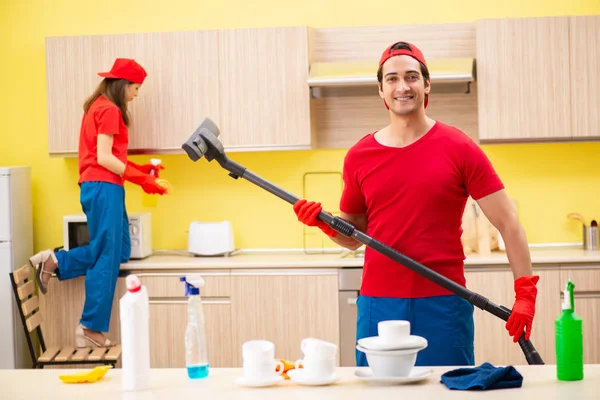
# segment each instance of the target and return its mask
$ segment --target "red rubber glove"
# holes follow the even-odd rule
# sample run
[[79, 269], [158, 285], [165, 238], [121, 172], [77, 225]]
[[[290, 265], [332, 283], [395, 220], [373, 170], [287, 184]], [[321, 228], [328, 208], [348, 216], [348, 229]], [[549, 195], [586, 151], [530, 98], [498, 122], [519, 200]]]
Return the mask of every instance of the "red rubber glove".
[[156, 177], [142, 172], [135, 167], [134, 167], [132, 163], [128, 162], [125, 170], [123, 176], [124, 179], [140, 186], [141, 186], [144, 191], [149, 194], [158, 194], [162, 195], [167, 192], [167, 188], [160, 185], [156, 182]]
[[294, 204], [293, 209], [297, 216], [298, 220], [308, 226], [315, 226], [322, 230], [326, 234], [331, 237], [336, 237], [338, 233], [326, 223], [316, 218], [322, 209], [322, 204], [311, 201], [309, 203], [306, 199], [301, 199]]
[[516, 298], [511, 314], [505, 326], [511, 336], [513, 336], [513, 342], [518, 342], [525, 328], [525, 339], [529, 341], [535, 312], [535, 305], [537, 293], [537, 289], [536, 285], [540, 277], [538, 276], [524, 276], [515, 280], [514, 287]]
[[127, 163], [130, 164], [137, 169], [142, 172], [146, 174], [151, 174], [154, 170], [154, 176], [159, 179], [159, 172], [160, 170], [164, 170], [165, 168], [162, 164], [154, 165], [150, 163], [141, 165], [128, 160]]

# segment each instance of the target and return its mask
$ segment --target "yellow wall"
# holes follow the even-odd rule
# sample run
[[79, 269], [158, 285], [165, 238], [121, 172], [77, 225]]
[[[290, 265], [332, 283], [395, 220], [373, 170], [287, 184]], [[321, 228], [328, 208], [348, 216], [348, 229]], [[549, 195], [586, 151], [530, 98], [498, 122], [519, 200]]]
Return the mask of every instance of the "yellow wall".
[[[318, 27], [333, 26], [468, 22], [481, 18], [580, 15], [600, 13], [600, 4], [597, 0], [577, 1], [508, 0], [499, 2], [431, 0], [419, 6], [404, 7], [399, 1], [385, 0], [370, 4], [362, 0], [307, 0], [300, 2], [273, 0], [236, 1], [228, 0], [212, 1], [106, 0], [99, 2], [84, 2], [77, 0], [5, 0], [0, 3], [0, 112], [1, 130], [0, 165], [31, 165], [33, 170], [35, 250], [62, 244], [62, 215], [79, 211], [76, 160], [50, 158], [47, 154], [47, 129], [44, 36], [77, 35], [221, 28], [302, 25]], [[229, 219], [234, 223], [237, 247], [302, 247], [303, 231], [289, 205], [246, 181], [234, 181], [217, 165], [203, 160], [195, 164], [183, 155], [162, 157], [167, 168], [163, 175], [174, 184], [174, 195], [160, 199], [158, 207], [153, 209], [154, 248], [186, 248], [186, 231], [191, 220], [216, 220]], [[579, 224], [565, 220], [568, 212], [582, 212], [588, 219], [600, 217], [600, 143], [586, 144], [505, 145], [484, 147], [506, 184], [510, 195], [518, 200], [521, 219], [531, 242], [559, 242], [580, 240]], [[302, 177], [305, 172], [340, 171], [344, 150], [294, 152], [232, 153], [231, 157], [265, 178], [298, 195], [303, 193]], [[127, 205], [130, 212], [143, 211], [140, 189], [127, 185]], [[240, 190], [246, 200], [232, 193]]]

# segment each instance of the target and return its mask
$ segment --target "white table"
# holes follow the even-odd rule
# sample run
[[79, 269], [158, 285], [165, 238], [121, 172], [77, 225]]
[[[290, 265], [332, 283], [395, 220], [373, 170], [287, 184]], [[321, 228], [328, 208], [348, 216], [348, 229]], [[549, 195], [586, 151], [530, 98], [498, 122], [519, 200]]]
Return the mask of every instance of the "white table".
[[268, 388], [247, 388], [238, 386], [233, 382], [241, 373], [242, 369], [212, 369], [208, 378], [197, 380], [187, 379], [186, 369], [152, 369], [152, 390], [140, 392], [124, 392], [121, 388], [121, 369], [111, 369], [99, 382], [84, 384], [65, 384], [57, 376], [72, 373], [77, 370], [46, 369], [42, 370], [0, 370], [0, 398], [10, 400], [35, 399], [48, 399], [107, 400], [118, 399], [153, 400], [158, 399], [181, 400], [193, 399], [204, 400], [232, 399], [253, 400], [319, 400], [350, 399], [371, 400], [382, 399], [405, 400], [431, 399], [435, 400], [450, 399], [468, 399], [472, 398], [542, 400], [567, 399], [571, 400], [586, 399], [600, 399], [600, 364], [585, 366], [585, 375], [583, 381], [567, 382], [556, 380], [556, 365], [531, 366], [525, 365], [514, 366], [524, 377], [522, 388], [481, 391], [465, 391], [449, 390], [440, 381], [441, 374], [455, 367], [433, 367], [433, 373], [427, 380], [416, 383], [400, 385], [375, 385], [361, 380], [354, 375], [355, 367], [338, 368], [337, 373], [341, 378], [337, 383], [327, 386], [303, 386], [288, 380]]

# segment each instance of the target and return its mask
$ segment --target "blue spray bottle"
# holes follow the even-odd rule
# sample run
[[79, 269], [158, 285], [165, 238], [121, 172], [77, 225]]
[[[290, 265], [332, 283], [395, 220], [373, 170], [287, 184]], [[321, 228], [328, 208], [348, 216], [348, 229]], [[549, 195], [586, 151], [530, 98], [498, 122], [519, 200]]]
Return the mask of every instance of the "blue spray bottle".
[[209, 374], [209, 365], [207, 343], [205, 321], [200, 293], [200, 287], [204, 286], [204, 280], [198, 276], [187, 277], [183, 275], [179, 280], [185, 283], [185, 296], [189, 298], [187, 311], [188, 319], [185, 334], [186, 364], [189, 378], [195, 379], [200, 378], [206, 378]]

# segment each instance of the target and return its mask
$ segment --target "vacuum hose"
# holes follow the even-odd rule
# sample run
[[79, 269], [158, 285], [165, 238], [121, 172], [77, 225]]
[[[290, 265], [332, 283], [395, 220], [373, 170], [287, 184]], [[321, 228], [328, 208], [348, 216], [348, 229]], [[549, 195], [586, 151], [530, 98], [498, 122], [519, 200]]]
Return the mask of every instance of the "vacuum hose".
[[[496, 305], [488, 299], [460, 285], [397, 251], [385, 244], [356, 229], [353, 225], [338, 217], [333, 216], [327, 212], [321, 211], [317, 218], [326, 223], [341, 234], [350, 237], [399, 263], [461, 297], [465, 299], [475, 306], [492, 314], [503, 320], [507, 321], [511, 314], [511, 310], [503, 306]], [[254, 184], [293, 205], [301, 199], [255, 174], [226, 156], [222, 145], [218, 138], [219, 129], [208, 117], [203, 122], [182, 146], [192, 161], [196, 161], [205, 156], [208, 161], [217, 160], [220, 166], [229, 172], [229, 176], [235, 179], [242, 178]], [[540, 365], [545, 363], [530, 341], [525, 339], [524, 331], [518, 341], [528, 363]]]

